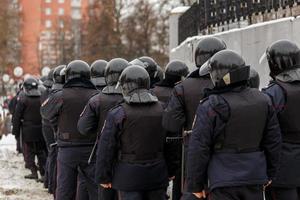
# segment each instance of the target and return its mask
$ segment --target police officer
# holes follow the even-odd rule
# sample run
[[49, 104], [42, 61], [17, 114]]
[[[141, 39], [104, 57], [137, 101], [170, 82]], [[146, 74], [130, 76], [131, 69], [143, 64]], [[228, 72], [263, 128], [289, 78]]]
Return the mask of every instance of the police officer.
[[[43, 136], [46, 143], [47, 154], [50, 150], [50, 145], [55, 142], [54, 137], [53, 128], [52, 130], [51, 124], [49, 121], [43, 118], [42, 119], [42, 126]], [[45, 86], [45, 88], [41, 90], [41, 96], [40, 98], [41, 104], [46, 100], [51, 92], [51, 89], [54, 82], [53, 83], [53, 79], [54, 69], [51, 69], [47, 76], [45, 76], [45, 78], [43, 82], [43, 86]], [[44, 182], [44, 187], [47, 188], [48, 188], [48, 179], [49, 177], [48, 170], [49, 160], [47, 155], [47, 159], [45, 167], [45, 173], [44, 180], [40, 180]], [[43, 76], [42, 78], [39, 80], [42, 80]]]
[[[55, 133], [57, 129], [57, 126], [53, 127], [55, 126], [49, 122], [51, 130], [52, 130], [52, 141], [49, 146], [48, 152], [47, 163], [47, 172], [48, 178], [47, 182], [48, 190], [49, 193], [54, 195], [55, 198], [56, 182], [56, 174], [57, 149], [56, 138]], [[63, 69], [65, 69], [66, 65], [59, 65], [54, 69], [53, 74], [53, 84], [50, 93], [48, 97], [53, 94], [62, 89], [65, 82], [65, 76], [60, 74]]]
[[89, 66], [86, 62], [79, 60], [75, 60], [68, 64], [65, 71], [66, 75], [66, 82], [62, 90], [51, 95], [44, 103], [41, 109], [41, 113], [46, 119], [50, 120], [53, 124], [58, 126], [57, 137], [58, 149], [57, 168], [57, 179], [56, 200], [70, 200], [76, 198], [76, 193], [78, 172], [84, 175], [79, 177], [79, 182], [83, 181], [89, 183], [88, 191], [89, 193], [89, 199], [97, 199], [97, 186], [94, 182], [94, 164], [92, 163], [88, 166], [88, 160], [96, 135], [82, 136], [77, 129], [77, 124], [80, 114], [91, 97], [97, 93], [97, 91], [94, 85], [90, 80], [90, 70]]
[[113, 188], [119, 190], [120, 199], [127, 200], [166, 200], [165, 191], [168, 184], [168, 173], [164, 153], [165, 134], [161, 123], [163, 111], [162, 105], [155, 96], [153, 96], [149, 90], [150, 86], [150, 77], [146, 70], [142, 67], [133, 65], [125, 69], [122, 73], [119, 80], [123, 93], [124, 102], [114, 108], [108, 113], [104, 127], [100, 138], [100, 142], [97, 151], [97, 168], [98, 172], [97, 181], [103, 188]]
[[271, 186], [271, 200], [300, 200], [300, 173], [299, 169], [300, 165], [300, 128], [299, 124], [300, 118], [299, 114], [300, 110], [299, 101], [300, 103], [300, 48], [294, 43], [287, 40], [281, 40], [274, 43], [268, 48], [266, 53], [268, 61], [272, 80], [267, 88], [263, 90], [266, 94], [270, 96], [277, 114], [281, 129], [283, 144], [282, 143], [281, 157], [279, 171]]
[[107, 61], [103, 60], [97, 60], [93, 62], [91, 66], [91, 80], [97, 88], [97, 89], [101, 91], [106, 85], [105, 78], [105, 69], [107, 65]]
[[[105, 72], [106, 87], [104, 88], [102, 92], [96, 95], [90, 99], [85, 108], [79, 119], [78, 124], [78, 129], [81, 134], [87, 135], [96, 134], [101, 132], [107, 114], [109, 110], [122, 101], [123, 97], [122, 96], [122, 92], [120, 87], [116, 88], [118, 81], [119, 77], [124, 69], [129, 65], [128, 61], [121, 58], [115, 58], [110, 61], [107, 65]], [[115, 190], [109, 189], [105, 189], [100, 186], [99, 199], [104, 200], [112, 200], [117, 198], [117, 194]], [[96, 169], [96, 178], [98, 174], [98, 169]], [[94, 147], [96, 151], [96, 144]]]
[[258, 73], [255, 69], [251, 68], [250, 69], [250, 75], [248, 83], [249, 81], [249, 87], [259, 89], [260, 83], [260, 78]]
[[189, 71], [188, 67], [187, 66], [184, 62], [177, 60], [176, 60], [169, 62], [166, 67], [165, 78], [161, 81], [155, 84], [155, 86], [152, 90], [161, 102], [166, 103], [169, 99], [172, 93], [175, 84], [182, 80], [182, 79], [188, 75]]
[[[200, 100], [204, 97], [204, 88], [212, 88], [212, 83], [209, 77], [208, 73], [204, 75], [200, 76], [198, 67], [199, 68], [212, 56], [217, 52], [221, 50], [226, 49], [226, 44], [221, 40], [217, 38], [212, 37], [208, 37], [203, 39], [198, 43], [195, 53], [195, 61], [197, 69], [188, 75], [188, 77], [183, 81], [175, 86], [173, 93], [171, 96], [163, 117], [163, 125], [166, 130], [174, 133], [175, 134], [181, 134], [185, 136], [184, 143], [184, 149], [181, 151], [185, 152], [185, 148], [187, 148], [188, 142], [188, 135], [191, 131], [195, 113]], [[184, 180], [183, 179], [181, 184], [174, 184], [175, 189], [174, 198], [175, 200], [179, 200], [181, 196], [181, 191], [183, 188], [183, 184]], [[181, 179], [181, 174], [184, 174], [184, 166], [182, 161], [182, 169], [179, 168], [176, 177]], [[184, 134], [182, 134], [182, 130], [184, 130]], [[186, 160], [183, 157], [182, 160]]]
[[[21, 138], [21, 140], [23, 147], [23, 151], [25, 162], [25, 167], [31, 170], [31, 174], [25, 176], [25, 178], [32, 179], [38, 179], [38, 175], [37, 171], [39, 170], [41, 176], [44, 176], [45, 171], [44, 170], [46, 159], [46, 154], [45, 147], [42, 130], [42, 121], [40, 113], [40, 101], [41, 93], [38, 87], [39, 81], [33, 77], [29, 77], [25, 79], [23, 86], [23, 90], [18, 96], [16, 108], [14, 113], [13, 124], [13, 133], [17, 138]], [[38, 166], [35, 162], [35, 156], [37, 156], [38, 162]]]
[[269, 98], [258, 90], [248, 87], [247, 81], [249, 78], [249, 66], [245, 66], [245, 61], [236, 52], [229, 50], [222, 50], [214, 55], [200, 70], [200, 73], [209, 71], [214, 87], [209, 93], [209, 96], [201, 102], [197, 110], [193, 129], [189, 143], [187, 170], [187, 190], [199, 198], [205, 197], [206, 191], [204, 191], [207, 182], [210, 192], [210, 199], [215, 200], [263, 200], [263, 185], [274, 178], [278, 166], [281, 143], [280, 129], [276, 115]]
[[[12, 116], [12, 124], [13, 122], [13, 121], [15, 110], [17, 103], [18, 95], [22, 92], [23, 88], [23, 82], [20, 82], [18, 85], [18, 89], [16, 94], [9, 102], [8, 107], [9, 111]], [[15, 134], [16, 144], [16, 150], [18, 153], [22, 153], [22, 146], [20, 141], [20, 137], [16, 137], [16, 136]]]
[[55, 92], [56, 90], [60, 90], [62, 89], [64, 84], [65, 84], [65, 73], [62, 71], [65, 70], [66, 66], [67, 65], [61, 65], [57, 66], [54, 70], [53, 74], [53, 78], [54, 84], [52, 86], [52, 92]]
[[130, 62], [131, 64], [140, 66], [144, 68], [145, 68], [148, 73], [150, 77], [150, 87], [153, 88], [156, 82], [157, 83], [159, 81], [158, 70], [159, 67], [155, 60], [152, 58], [147, 56], [143, 56], [143, 57], [138, 58]]
[[[47, 146], [47, 150], [49, 151], [50, 145], [55, 142], [54, 140], [54, 136], [51, 124], [47, 119], [42, 118], [42, 123], [43, 135]], [[53, 81], [54, 69], [51, 69], [43, 84], [45, 86], [45, 90], [41, 93], [41, 97], [40, 98], [41, 104], [46, 100], [51, 92], [51, 89], [54, 82]]]

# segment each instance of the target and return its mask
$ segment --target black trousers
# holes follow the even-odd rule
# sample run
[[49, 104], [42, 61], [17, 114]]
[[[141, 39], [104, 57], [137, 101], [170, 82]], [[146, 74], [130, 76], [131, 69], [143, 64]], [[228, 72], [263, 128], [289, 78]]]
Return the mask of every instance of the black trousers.
[[[65, 148], [58, 148], [57, 167], [57, 181], [56, 196], [56, 200], [81, 200], [81, 198], [86, 198], [86, 191], [80, 189], [87, 189], [88, 195], [88, 200], [98, 200], [98, 187], [94, 180], [95, 172], [95, 163], [88, 164], [89, 157], [92, 147], [69, 147]], [[79, 194], [82, 190], [85, 194]], [[79, 183], [82, 187], [78, 187]]]
[[112, 189], [106, 189], [102, 187], [99, 187], [98, 194], [99, 194], [98, 199], [99, 200], [118, 200], [118, 194], [116, 190]]
[[119, 191], [119, 200], [167, 200], [166, 194], [166, 190], [164, 189], [157, 189], [159, 190], [145, 191], [135, 191], [129, 192], [123, 191]]
[[[252, 185], [254, 186], [249, 186], [231, 187], [217, 188], [213, 190], [210, 194], [209, 199], [212, 200], [264, 200], [263, 191], [263, 186], [261, 185]], [[290, 199], [285, 199], [288, 200]]]
[[[47, 155], [46, 154], [45, 146], [43, 142], [23, 142], [23, 151], [25, 163], [25, 168], [27, 168], [35, 171], [39, 169], [42, 176], [45, 172], [45, 167]], [[35, 156], [37, 156], [38, 162], [38, 166], [36, 165], [35, 160]]]
[[300, 200], [300, 188], [286, 188], [274, 187], [270, 187], [267, 191], [267, 200]]

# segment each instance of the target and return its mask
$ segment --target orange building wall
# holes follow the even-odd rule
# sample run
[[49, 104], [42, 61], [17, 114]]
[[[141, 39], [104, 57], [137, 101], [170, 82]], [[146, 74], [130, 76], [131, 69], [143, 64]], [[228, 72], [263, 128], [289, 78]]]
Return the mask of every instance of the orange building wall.
[[[46, 30], [54, 31], [57, 30], [58, 20], [63, 18], [70, 17], [72, 13], [71, 6], [71, 0], [65, 0], [64, 3], [59, 3], [58, 0], [52, 0], [51, 3], [48, 3], [44, 0], [20, 0], [22, 24], [21, 22], [21, 36], [20, 40], [22, 45], [21, 60], [21, 65], [24, 69], [24, 73], [39, 74], [42, 67], [39, 62], [39, 38], [42, 32]], [[81, 7], [82, 19], [86, 19], [88, 8], [89, 0], [81, 0]], [[52, 28], [46, 28], [45, 23], [46, 20], [52, 20]], [[58, 12], [59, 8], [64, 8], [64, 16], [59, 16]], [[45, 8], [51, 8], [51, 15], [45, 15]], [[69, 23], [68, 21], [64, 23]]]
[[20, 1], [21, 7], [21, 36], [20, 40], [22, 45], [21, 60], [21, 65], [24, 69], [24, 73], [29, 73], [38, 74], [40, 70], [39, 71], [38, 58], [38, 37], [39, 39], [41, 21], [40, 16], [41, 0], [27, 1], [29, 0], [22, 0]]

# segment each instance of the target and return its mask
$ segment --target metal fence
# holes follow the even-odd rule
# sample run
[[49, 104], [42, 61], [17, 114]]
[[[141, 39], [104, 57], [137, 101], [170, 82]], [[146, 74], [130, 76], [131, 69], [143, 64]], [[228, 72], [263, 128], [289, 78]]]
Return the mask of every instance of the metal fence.
[[270, 11], [274, 9], [276, 12], [280, 7], [284, 9], [288, 7], [293, 7], [295, 4], [300, 5], [300, 0], [199, 0], [199, 2], [192, 5], [179, 19], [179, 33], [178, 31], [179, 44], [183, 41], [188, 37], [198, 35], [202, 31], [210, 27], [213, 27], [231, 23], [236, 21], [245, 20], [248, 18], [251, 19], [251, 16], [260, 13], [272, 12]]

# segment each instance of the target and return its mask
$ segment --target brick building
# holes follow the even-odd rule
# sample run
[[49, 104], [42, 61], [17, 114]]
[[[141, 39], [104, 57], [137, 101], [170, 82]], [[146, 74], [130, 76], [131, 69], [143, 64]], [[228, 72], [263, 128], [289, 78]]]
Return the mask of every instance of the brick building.
[[21, 65], [24, 69], [25, 73], [39, 74], [42, 67], [47, 66], [53, 67], [63, 62], [67, 62], [66, 53], [67, 50], [73, 53], [72, 58], [77, 58], [80, 54], [81, 25], [83, 21], [88, 19], [88, 7], [90, 0], [36, 0], [32, 1], [26, 0], [19, 0], [19, 4], [21, 20], [20, 40], [22, 49], [21, 58]]

